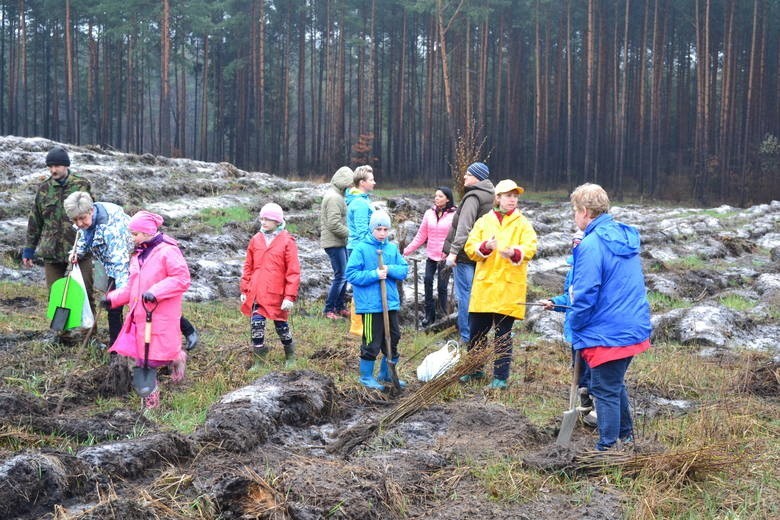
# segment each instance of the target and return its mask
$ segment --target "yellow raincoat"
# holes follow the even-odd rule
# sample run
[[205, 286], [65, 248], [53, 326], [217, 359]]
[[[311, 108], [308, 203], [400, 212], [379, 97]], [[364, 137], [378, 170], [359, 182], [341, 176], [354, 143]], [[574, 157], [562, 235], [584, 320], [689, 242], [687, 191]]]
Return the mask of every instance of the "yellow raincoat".
[[[477, 220], [469, 235], [464, 248], [468, 256], [476, 262], [476, 266], [469, 305], [469, 312], [496, 313], [520, 319], [525, 317], [525, 306], [517, 304], [525, 301], [527, 285], [527, 268], [529, 260], [534, 256], [537, 250], [537, 235], [528, 219], [516, 209], [499, 221], [495, 211], [491, 211]], [[524, 253], [522, 259], [517, 265], [497, 252], [508, 247], [519, 249]], [[497, 247], [487, 257], [483, 256], [479, 250], [481, 244], [493, 237], [497, 239]]]

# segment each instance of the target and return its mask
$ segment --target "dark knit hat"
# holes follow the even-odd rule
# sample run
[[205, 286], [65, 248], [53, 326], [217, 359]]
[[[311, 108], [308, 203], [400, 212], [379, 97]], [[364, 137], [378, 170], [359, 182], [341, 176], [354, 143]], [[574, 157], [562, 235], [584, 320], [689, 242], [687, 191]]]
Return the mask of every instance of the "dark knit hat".
[[467, 172], [471, 174], [478, 179], [481, 180], [487, 179], [489, 176], [489, 169], [487, 165], [481, 162], [474, 162], [467, 168]]
[[46, 166], [56, 166], [54, 165], [70, 166], [70, 159], [68, 153], [61, 147], [53, 147], [48, 153], [46, 157]]

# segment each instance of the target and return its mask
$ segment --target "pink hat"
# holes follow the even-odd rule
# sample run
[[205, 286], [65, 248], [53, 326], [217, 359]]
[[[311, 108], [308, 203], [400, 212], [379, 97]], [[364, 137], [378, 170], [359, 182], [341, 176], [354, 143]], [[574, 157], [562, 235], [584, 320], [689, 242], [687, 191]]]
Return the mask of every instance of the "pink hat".
[[260, 212], [260, 218], [274, 221], [278, 223], [282, 223], [284, 219], [283, 216], [283, 211], [281, 207], [277, 204], [273, 203], [266, 203], [262, 208]]
[[163, 223], [163, 217], [145, 210], [140, 210], [130, 219], [128, 227], [129, 227], [130, 231], [146, 233], [147, 234], [153, 234], [157, 233], [158, 229]]

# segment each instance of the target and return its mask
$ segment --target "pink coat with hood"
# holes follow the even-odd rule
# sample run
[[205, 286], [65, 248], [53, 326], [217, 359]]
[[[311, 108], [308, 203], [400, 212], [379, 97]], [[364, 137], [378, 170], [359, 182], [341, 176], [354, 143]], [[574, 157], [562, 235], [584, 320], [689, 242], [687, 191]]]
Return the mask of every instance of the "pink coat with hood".
[[[181, 351], [181, 338], [180, 323], [183, 295], [190, 286], [190, 272], [177, 242], [165, 234], [163, 240], [152, 249], [141, 263], [138, 252], [134, 253], [130, 259], [129, 280], [125, 286], [110, 292], [106, 296], [113, 307], [129, 304], [129, 313], [122, 328], [123, 332], [130, 329], [131, 323], [135, 324], [136, 352], [115, 350], [119, 340], [110, 350], [142, 361], [144, 357], [144, 331], [146, 315], [142, 300], [143, 293], [150, 292], [156, 297], [157, 305], [152, 314], [152, 332], [148, 359], [159, 361], [174, 361]], [[151, 309], [156, 303], [147, 304]]]
[[428, 209], [424, 214], [422, 222], [418, 231], [411, 243], [407, 245], [403, 252], [404, 256], [409, 255], [417, 249], [427, 241], [426, 248], [427, 257], [432, 260], [437, 262], [443, 260], [446, 256], [443, 252], [443, 245], [451, 226], [457, 208], [453, 206], [445, 210], [441, 217], [437, 217], [435, 208]]

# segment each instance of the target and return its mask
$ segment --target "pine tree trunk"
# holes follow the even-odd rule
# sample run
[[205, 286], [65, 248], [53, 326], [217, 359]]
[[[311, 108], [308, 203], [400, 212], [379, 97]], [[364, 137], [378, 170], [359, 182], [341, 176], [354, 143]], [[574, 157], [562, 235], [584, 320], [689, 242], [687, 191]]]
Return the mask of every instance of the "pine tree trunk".
[[170, 63], [170, 9], [169, 0], [162, 0], [162, 11], [160, 25], [161, 58], [160, 73], [161, 82], [160, 89], [160, 114], [159, 118], [160, 138], [160, 153], [165, 156], [171, 156], [171, 132], [170, 119], [171, 107], [169, 75]]

